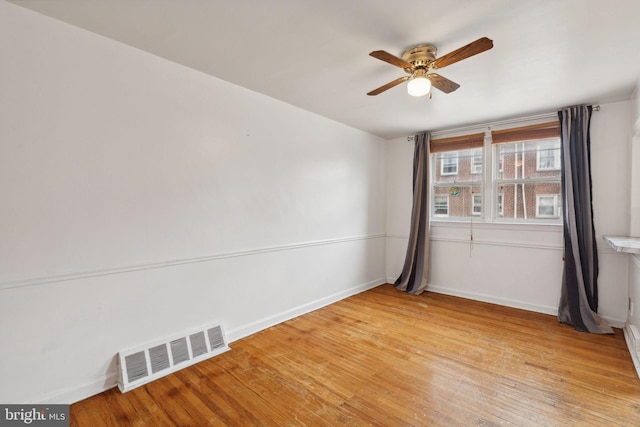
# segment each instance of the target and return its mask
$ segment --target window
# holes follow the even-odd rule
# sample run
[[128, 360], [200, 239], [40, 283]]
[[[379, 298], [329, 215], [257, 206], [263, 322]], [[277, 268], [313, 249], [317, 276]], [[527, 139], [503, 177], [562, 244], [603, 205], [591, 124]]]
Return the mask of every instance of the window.
[[448, 216], [449, 207], [448, 206], [448, 195], [435, 195], [434, 198], [434, 214], [437, 216]]
[[541, 171], [546, 170], [560, 170], [560, 140], [551, 142], [539, 143], [537, 148], [537, 170]]
[[442, 154], [441, 159], [441, 175], [454, 175], [458, 174], [458, 152], [448, 152]]
[[478, 194], [473, 194], [472, 197], [473, 204], [472, 209], [472, 215], [477, 216], [481, 215], [482, 211], [482, 195]]
[[[561, 166], [559, 121], [530, 124], [524, 126], [490, 130], [481, 133], [430, 139], [431, 161], [431, 217], [437, 221], [469, 220], [474, 217], [482, 217], [483, 221], [559, 223], [562, 214], [561, 203]], [[485, 171], [484, 165], [491, 165], [491, 171]]]
[[482, 213], [483, 174], [474, 171], [482, 172], [482, 167], [484, 160], [484, 133], [441, 139], [434, 139], [430, 140], [431, 161], [433, 202], [431, 216], [436, 217], [448, 217], [448, 219], [467, 218]]
[[[496, 196], [502, 193], [502, 218], [521, 219], [525, 220], [539, 218], [557, 218], [555, 214], [539, 215], [538, 205], [539, 195], [560, 194], [560, 169], [542, 169], [538, 168], [541, 154], [538, 148], [540, 144], [538, 140], [512, 143], [496, 144], [494, 149], [497, 157], [503, 156], [503, 171], [495, 174], [495, 182]], [[553, 141], [559, 145], [559, 141]]]
[[553, 122], [491, 132], [495, 166], [493, 184], [495, 213], [494, 218], [517, 220], [536, 221], [544, 220], [556, 222], [559, 218], [558, 200], [561, 193], [561, 172], [559, 126], [559, 122]]
[[536, 196], [536, 216], [543, 218], [558, 218], [560, 215], [559, 198], [559, 194], [541, 194]]
[[483, 152], [482, 148], [477, 148], [472, 150], [472, 154], [471, 171], [472, 174], [477, 174], [482, 173], [483, 159]]

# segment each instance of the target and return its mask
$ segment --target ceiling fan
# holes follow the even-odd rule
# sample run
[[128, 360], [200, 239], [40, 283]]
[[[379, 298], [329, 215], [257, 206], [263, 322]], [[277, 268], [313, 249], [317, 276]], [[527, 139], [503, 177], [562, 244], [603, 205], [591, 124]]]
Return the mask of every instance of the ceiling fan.
[[493, 40], [483, 37], [456, 50], [436, 59], [436, 47], [428, 44], [416, 46], [406, 50], [400, 58], [382, 50], [374, 51], [368, 55], [403, 69], [408, 74], [367, 93], [370, 96], [375, 96], [408, 80], [408, 94], [415, 96], [422, 96], [428, 94], [431, 98], [431, 85], [445, 93], [450, 93], [459, 88], [458, 84], [431, 71], [439, 69], [493, 48]]

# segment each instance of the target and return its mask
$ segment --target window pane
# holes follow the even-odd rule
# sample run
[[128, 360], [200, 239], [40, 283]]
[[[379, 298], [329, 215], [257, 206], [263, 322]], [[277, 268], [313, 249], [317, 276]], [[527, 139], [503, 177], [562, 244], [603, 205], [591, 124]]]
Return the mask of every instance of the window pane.
[[498, 193], [501, 197], [498, 200], [498, 216], [515, 219], [555, 218], [559, 218], [560, 214], [560, 192], [561, 190], [559, 182], [533, 182], [521, 184], [498, 184]]
[[484, 148], [477, 148], [435, 153], [432, 155], [433, 187], [433, 199], [432, 216], [437, 217], [464, 218], [473, 215], [477, 216], [482, 214], [482, 190], [483, 180], [482, 167], [484, 160]]
[[472, 215], [477, 215], [481, 214], [482, 195], [480, 186], [438, 186], [434, 188], [434, 201], [433, 214], [436, 216], [461, 217], [468, 217]]
[[552, 139], [554, 140], [536, 141], [532, 141], [517, 143], [496, 144], [497, 170], [496, 176], [498, 180], [508, 179], [527, 179], [550, 178], [560, 178], [560, 139]]
[[434, 183], [464, 183], [479, 182], [483, 179], [482, 174], [482, 165], [484, 160], [483, 149], [469, 149], [454, 151], [437, 153], [432, 155], [432, 166]]
[[495, 218], [530, 220], [543, 219], [560, 219], [561, 169], [560, 144], [559, 138], [521, 142], [495, 144], [494, 181], [495, 194], [493, 202]]

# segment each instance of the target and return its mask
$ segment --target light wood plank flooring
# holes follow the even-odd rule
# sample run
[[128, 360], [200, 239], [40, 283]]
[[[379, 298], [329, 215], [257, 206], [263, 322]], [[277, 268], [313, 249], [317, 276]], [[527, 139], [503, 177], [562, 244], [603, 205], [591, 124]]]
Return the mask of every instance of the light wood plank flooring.
[[234, 342], [228, 352], [124, 394], [114, 389], [71, 405], [71, 426], [196, 426], [215, 425], [244, 426], [435, 426], [506, 425], [529, 426], [640, 426], [640, 385], [620, 329], [608, 337], [577, 332], [570, 326], [559, 324], [556, 317], [427, 292], [417, 297], [396, 291], [391, 285], [384, 285]]

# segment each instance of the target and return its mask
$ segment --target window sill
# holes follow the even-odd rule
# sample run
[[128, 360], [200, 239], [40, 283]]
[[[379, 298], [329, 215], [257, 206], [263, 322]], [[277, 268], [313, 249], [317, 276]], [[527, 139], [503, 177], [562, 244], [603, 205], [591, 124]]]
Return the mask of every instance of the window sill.
[[[556, 231], [561, 232], [563, 227], [561, 223], [555, 222], [536, 222], [514, 221], [502, 220], [489, 222], [473, 217], [473, 229], [485, 229], [489, 230], [493, 229], [502, 230], [525, 231], [529, 230], [532, 231]], [[469, 228], [472, 221], [468, 218], [453, 219], [449, 218], [445, 219], [436, 217], [430, 219], [430, 224], [432, 228]]]

